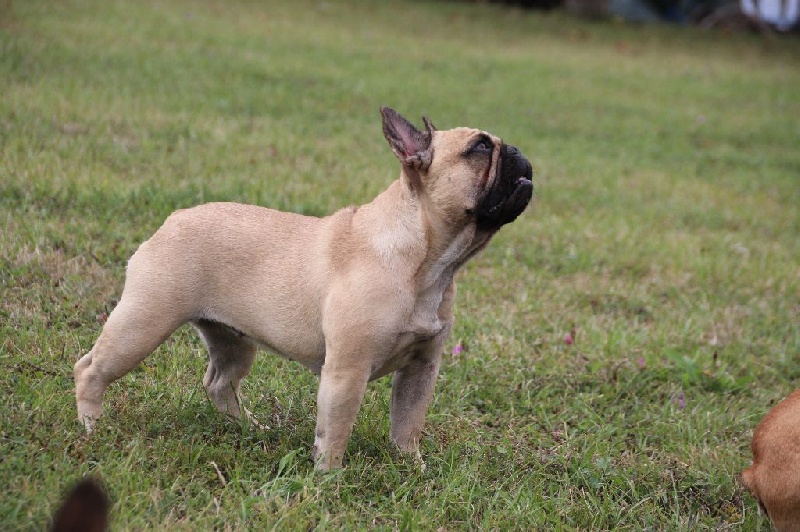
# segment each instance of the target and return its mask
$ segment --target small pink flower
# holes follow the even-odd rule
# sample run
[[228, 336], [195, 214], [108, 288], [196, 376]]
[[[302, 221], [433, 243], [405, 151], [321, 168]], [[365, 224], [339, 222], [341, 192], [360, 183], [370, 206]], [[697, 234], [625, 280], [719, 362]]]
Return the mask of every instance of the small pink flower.
[[643, 358], [644, 357], [639, 357], [637, 361], [638, 366], [640, 369], [644, 369], [645, 367], [645, 362]]
[[460, 342], [453, 347], [452, 352], [452, 356], [456, 356], [463, 352], [463, 347]]
[[570, 331], [564, 335], [564, 339], [563, 340], [566, 345], [572, 345], [574, 341], [573, 336]]
[[683, 390], [672, 395], [671, 402], [677, 404], [678, 408], [682, 410], [685, 409], [686, 404], [685, 403], [685, 396]]
[[97, 319], [98, 323], [103, 324], [107, 321], [109, 315], [105, 312], [101, 312], [98, 316], [97, 314]]

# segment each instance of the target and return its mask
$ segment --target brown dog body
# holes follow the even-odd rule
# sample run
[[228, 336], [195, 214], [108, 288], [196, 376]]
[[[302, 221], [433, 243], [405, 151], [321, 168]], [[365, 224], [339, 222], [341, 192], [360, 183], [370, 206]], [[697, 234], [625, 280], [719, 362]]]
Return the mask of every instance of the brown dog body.
[[444, 343], [453, 324], [454, 276], [459, 267], [483, 248], [501, 226], [514, 220], [526, 207], [532, 195], [531, 165], [516, 149], [484, 131], [466, 128], [438, 131], [426, 120], [426, 131], [420, 131], [391, 109], [382, 108], [384, 134], [402, 165], [401, 177], [368, 205], [343, 209], [322, 219], [241, 204], [213, 203], [175, 212], [130, 259], [123, 294], [92, 350], [75, 364], [77, 413], [89, 432], [102, 412], [102, 397], [109, 384], [132, 370], [183, 323], [191, 323], [204, 339], [211, 357], [203, 384], [219, 410], [239, 417], [238, 384], [249, 371], [258, 345], [301, 363], [320, 376], [314, 454], [321, 469], [338, 468], [368, 381], [392, 372], [391, 439], [403, 451], [417, 453], [421, 429], [432, 396]]
[[753, 495], [766, 512], [776, 529], [782, 532], [800, 531], [800, 389], [788, 396], [771, 410], [761, 421], [755, 429], [752, 443], [753, 465], [742, 472], [741, 478], [744, 485]]

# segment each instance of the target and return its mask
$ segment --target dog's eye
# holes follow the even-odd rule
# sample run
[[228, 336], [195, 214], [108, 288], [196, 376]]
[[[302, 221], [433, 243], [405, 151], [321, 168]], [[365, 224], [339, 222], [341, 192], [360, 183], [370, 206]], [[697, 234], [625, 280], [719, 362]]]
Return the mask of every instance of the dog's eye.
[[469, 150], [469, 153], [477, 154], [491, 152], [493, 148], [491, 140], [485, 137], [480, 137], [472, 146]]

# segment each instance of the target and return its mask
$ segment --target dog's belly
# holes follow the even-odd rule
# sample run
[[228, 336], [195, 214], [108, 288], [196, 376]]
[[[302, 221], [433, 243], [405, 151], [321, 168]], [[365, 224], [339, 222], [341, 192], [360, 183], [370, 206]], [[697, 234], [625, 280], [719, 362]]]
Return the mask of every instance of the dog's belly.
[[[204, 311], [204, 318], [222, 323], [246, 336], [264, 348], [280, 356], [300, 363], [315, 373], [319, 373], [325, 357], [325, 340], [318, 319], [312, 319], [298, 307], [290, 308], [285, 304], [278, 306], [267, 305], [259, 309], [260, 305], [245, 302], [239, 298], [240, 305], [232, 307], [226, 311], [210, 310]], [[263, 304], [264, 298], [258, 300]]]
[[325, 358], [325, 347], [324, 338], [321, 333], [319, 335], [307, 333], [302, 335], [296, 334], [275, 334], [254, 336], [254, 340], [270, 351], [283, 357], [300, 363], [315, 374], [319, 375]]
[[256, 339], [256, 342], [267, 350], [280, 356], [300, 363], [316, 375], [320, 375], [325, 356], [324, 343], [321, 348], [318, 346], [298, 344], [295, 342], [280, 342], [282, 343], [269, 342], [265, 339]]

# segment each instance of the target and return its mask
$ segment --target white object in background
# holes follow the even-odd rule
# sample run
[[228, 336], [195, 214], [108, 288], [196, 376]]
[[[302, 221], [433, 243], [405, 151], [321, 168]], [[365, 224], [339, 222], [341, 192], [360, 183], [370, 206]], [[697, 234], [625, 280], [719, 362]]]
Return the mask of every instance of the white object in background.
[[800, 18], [800, 0], [741, 0], [741, 9], [747, 15], [761, 20], [772, 25], [777, 29], [781, 31], [785, 31], [790, 29], [797, 23]]

